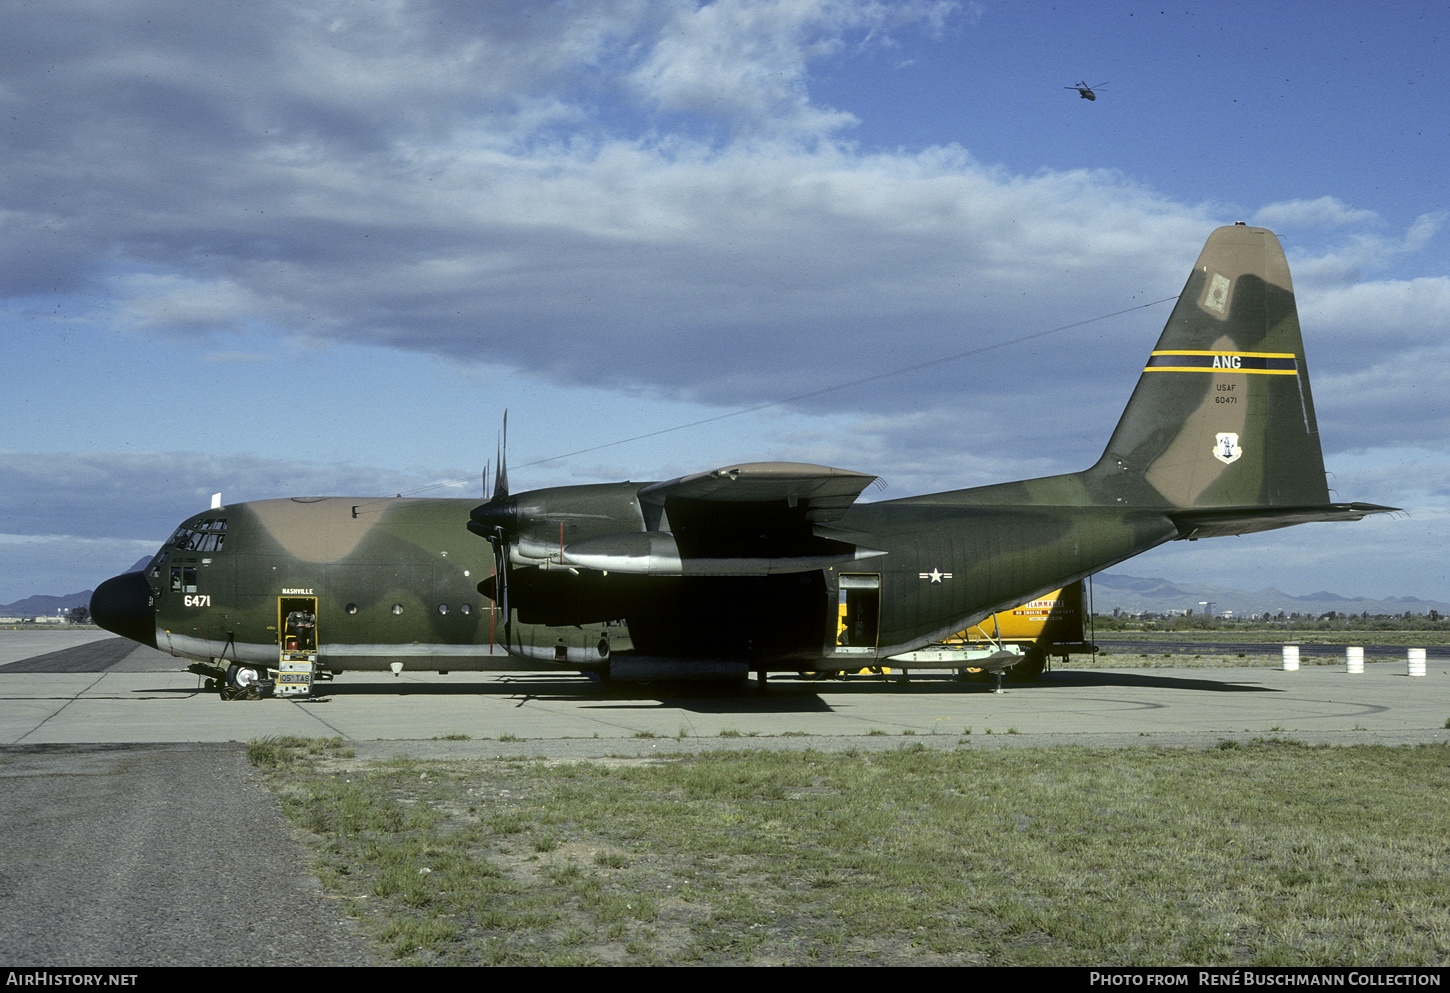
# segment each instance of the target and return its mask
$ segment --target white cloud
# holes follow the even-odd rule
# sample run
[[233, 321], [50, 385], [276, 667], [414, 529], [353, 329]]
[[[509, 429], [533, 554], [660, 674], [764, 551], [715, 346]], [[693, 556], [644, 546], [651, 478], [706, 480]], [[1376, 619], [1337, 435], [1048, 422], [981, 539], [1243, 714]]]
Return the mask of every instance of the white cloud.
[[729, 135], [751, 139], [829, 139], [858, 121], [851, 113], [815, 105], [808, 88], [810, 63], [842, 51], [854, 36], [857, 46], [892, 46], [891, 28], [915, 24], [935, 33], [957, 9], [957, 4], [935, 2], [859, 3], [846, 0], [717, 0], [708, 4], [676, 4], [656, 34], [646, 44], [647, 54], [628, 76], [628, 85], [647, 104], [666, 112], [684, 112], [723, 122]]
[[216, 329], [235, 329], [268, 308], [253, 290], [230, 279], [202, 280], [174, 274], [135, 273], [118, 279], [116, 292], [125, 301], [121, 309], [121, 321], [137, 330], [209, 331]]
[[[417, 489], [419, 479], [437, 479], [435, 472], [420, 470], [402, 472], [339, 464], [324, 465], [254, 457], [220, 457], [191, 453], [29, 453], [0, 450], [0, 533], [11, 535], [62, 535], [77, 538], [126, 538], [150, 534], [159, 544], [184, 517], [208, 507], [211, 494], [221, 490], [225, 502], [286, 496], [350, 494], [389, 495]], [[469, 478], [470, 496], [477, 491], [473, 474], [452, 471], [445, 478]], [[456, 495], [446, 488], [427, 495]], [[126, 514], [116, 514], [111, 508], [125, 506]]]
[[[1301, 324], [1334, 351], [1333, 366], [1351, 364], [1359, 369], [1380, 364], [1389, 354], [1398, 357], [1403, 349], [1443, 344], [1446, 329], [1450, 327], [1450, 276], [1435, 276], [1404, 280], [1383, 280], [1304, 290], [1297, 293]], [[1402, 364], [1401, 368], [1424, 368], [1420, 362]]]
[[[65, 91], [47, 97], [78, 141], [41, 122], [26, 159], [47, 190], [16, 188], [11, 206], [25, 221], [0, 230], [0, 257], [29, 261], [0, 271], [49, 290], [65, 280], [112, 287], [102, 306], [134, 329], [183, 335], [271, 326], [290, 338], [384, 346], [505, 365], [561, 382], [650, 389], [728, 406], [798, 394], [804, 384], [852, 380], [860, 368], [928, 360], [1175, 291], [1214, 217], [1207, 208], [1178, 205], [1112, 171], [1043, 171], [1028, 177], [977, 162], [959, 146], [867, 155], [826, 140], [844, 119], [810, 98], [811, 65], [892, 40], [893, 32], [938, 30], [961, 10], [942, 3], [886, 4], [820, 0], [724, 0], [710, 5], [622, 1], [473, 16], [460, 9], [400, 3], [375, 8], [322, 2], [175, 19], [159, 34], [108, 8], [84, 6], [81, 31], [35, 39], [35, 60], [11, 66], [24, 94], [38, 98], [50, 56], [61, 58]], [[1086, 361], [1128, 368], [1144, 344], [1129, 358], [1093, 351]], [[1035, 373], [1047, 377], [1072, 367], [1050, 352]], [[652, 118], [665, 109], [685, 120], [661, 133]], [[994, 376], [976, 389], [1001, 395], [1014, 381]], [[723, 119], [741, 140], [720, 142], [711, 128]], [[85, 177], [84, 213], [74, 210], [76, 177]]]
[[1353, 284], [1364, 279], [1367, 273], [1382, 269], [1399, 259], [1421, 252], [1443, 223], [1446, 215], [1442, 213], [1427, 213], [1416, 218], [1402, 237], [1398, 239], [1365, 232], [1351, 232], [1318, 256], [1302, 251], [1290, 251], [1296, 286], [1308, 286], [1316, 289]]
[[1287, 227], [1334, 227], [1352, 224], [1364, 224], [1377, 222], [1380, 218], [1373, 211], [1348, 207], [1336, 198], [1329, 196], [1323, 196], [1313, 200], [1298, 199], [1267, 205], [1254, 214], [1254, 224], [1272, 228]]

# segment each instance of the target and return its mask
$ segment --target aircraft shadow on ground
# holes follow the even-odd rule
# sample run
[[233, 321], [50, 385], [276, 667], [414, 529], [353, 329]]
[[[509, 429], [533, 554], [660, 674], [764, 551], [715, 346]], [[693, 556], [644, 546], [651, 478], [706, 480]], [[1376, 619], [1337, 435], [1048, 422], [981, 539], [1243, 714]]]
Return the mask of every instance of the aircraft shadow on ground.
[[[431, 683], [417, 679], [353, 683], [324, 681], [317, 685], [315, 697], [298, 702], [312, 704], [371, 698], [404, 697], [438, 698], [473, 697], [516, 700], [519, 707], [531, 701], [570, 703], [591, 709], [639, 710], [666, 705], [701, 713], [756, 713], [829, 712], [833, 709], [826, 697], [868, 698], [883, 695], [926, 697], [995, 695], [995, 681], [968, 681], [946, 676], [919, 677], [908, 680], [869, 678], [819, 680], [773, 679], [763, 691], [752, 681], [714, 683], [695, 681], [602, 684], [596, 681], [548, 674], [531, 677], [527, 675], [465, 683]], [[1176, 675], [1099, 670], [1051, 671], [1032, 683], [1004, 683], [1004, 695], [1045, 694], [1056, 696], [1075, 691], [1110, 688], [1217, 693], [1283, 693], [1283, 689], [1254, 683]], [[181, 698], [216, 694], [200, 687], [155, 687], [130, 690], [136, 697]]]
[[1244, 669], [1244, 682], [1180, 675], [1169, 675], [1158, 672], [1127, 672], [1119, 670], [1083, 670], [1059, 670], [1044, 675], [1040, 681], [1016, 688], [1037, 690], [1048, 688], [1065, 689], [1077, 687], [1124, 687], [1140, 689], [1154, 688], [1225, 693], [1252, 692], [1280, 693], [1284, 690], [1251, 681], [1254, 673], [1265, 670]]
[[[519, 699], [520, 705], [531, 699], [575, 703], [597, 709], [640, 709], [667, 703], [701, 712], [741, 711], [757, 712], [830, 711], [826, 696], [867, 697], [884, 694], [932, 697], [994, 695], [995, 681], [969, 681], [943, 676], [915, 677], [909, 680], [869, 678], [819, 680], [775, 679], [762, 690], [752, 681], [712, 683], [698, 681], [602, 684], [596, 681], [552, 675], [516, 676], [483, 682], [432, 684], [423, 681], [348, 683], [344, 681], [323, 683], [318, 688], [318, 700], [397, 696], [471, 696]], [[1188, 676], [1099, 670], [1049, 672], [1034, 683], [1004, 684], [1004, 694], [1045, 693], [1112, 687], [1146, 690], [1187, 690], [1222, 693], [1259, 692], [1279, 693], [1279, 689], [1258, 684]]]

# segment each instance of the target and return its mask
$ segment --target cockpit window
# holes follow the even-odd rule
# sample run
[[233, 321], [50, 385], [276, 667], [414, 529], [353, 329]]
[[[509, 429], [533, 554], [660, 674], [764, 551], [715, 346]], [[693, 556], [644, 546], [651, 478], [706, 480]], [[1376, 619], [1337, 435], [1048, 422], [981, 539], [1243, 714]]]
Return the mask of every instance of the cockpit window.
[[170, 587], [172, 592], [187, 593], [195, 593], [197, 589], [197, 579], [198, 571], [195, 566], [171, 566]]
[[203, 519], [180, 527], [167, 542], [165, 547], [172, 547], [186, 551], [211, 552], [220, 551], [223, 547], [226, 535], [227, 519]]

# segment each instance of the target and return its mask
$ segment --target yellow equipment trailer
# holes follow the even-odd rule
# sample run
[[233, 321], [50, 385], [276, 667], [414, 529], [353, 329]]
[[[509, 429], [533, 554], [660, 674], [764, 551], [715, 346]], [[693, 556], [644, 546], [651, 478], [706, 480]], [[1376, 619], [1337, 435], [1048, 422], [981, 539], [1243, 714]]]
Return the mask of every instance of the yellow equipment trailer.
[[998, 611], [978, 624], [933, 646], [892, 658], [893, 668], [910, 671], [913, 662], [961, 661], [959, 672], [966, 677], [999, 673], [1014, 681], [1032, 681], [1041, 674], [1050, 655], [1066, 659], [1072, 654], [1092, 654], [1097, 647], [1084, 639], [1084, 584], [1080, 581], [1009, 610]]

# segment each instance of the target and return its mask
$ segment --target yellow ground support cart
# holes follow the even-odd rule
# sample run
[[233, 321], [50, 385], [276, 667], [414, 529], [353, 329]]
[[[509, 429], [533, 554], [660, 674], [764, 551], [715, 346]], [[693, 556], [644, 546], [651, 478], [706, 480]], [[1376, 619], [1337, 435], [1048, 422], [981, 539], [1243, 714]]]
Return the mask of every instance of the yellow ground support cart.
[[1084, 639], [1085, 608], [1083, 582], [1078, 582], [1009, 610], [998, 611], [977, 625], [928, 648], [892, 658], [898, 669], [911, 670], [913, 662], [939, 667], [942, 662], [960, 661], [959, 673], [968, 678], [999, 673], [1014, 681], [1031, 681], [1039, 677], [1051, 655], [1065, 659], [1072, 654], [1092, 654], [1098, 649]]

